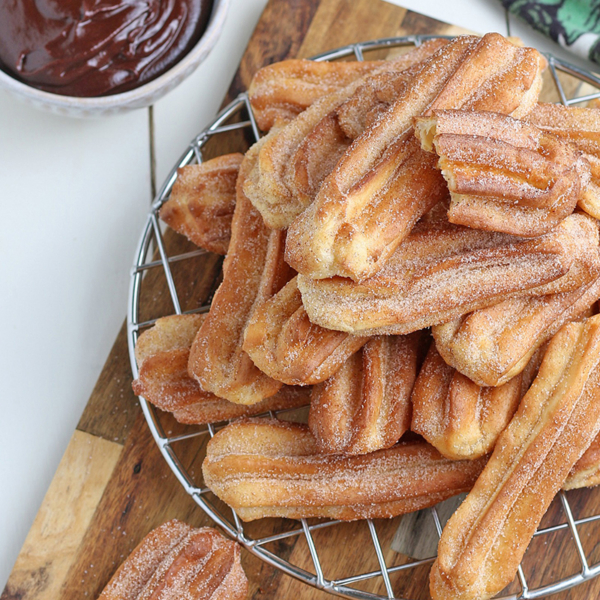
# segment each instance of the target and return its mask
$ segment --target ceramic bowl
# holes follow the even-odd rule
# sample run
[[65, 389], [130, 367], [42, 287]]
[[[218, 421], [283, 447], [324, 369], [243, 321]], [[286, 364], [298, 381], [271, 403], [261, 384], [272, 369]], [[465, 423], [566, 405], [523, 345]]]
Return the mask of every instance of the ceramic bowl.
[[98, 97], [76, 97], [59, 95], [37, 89], [15, 79], [0, 69], [0, 87], [7, 90], [29, 104], [56, 114], [74, 117], [95, 117], [119, 114], [151, 105], [187, 78], [206, 58], [216, 43], [223, 28], [230, 0], [214, 0], [212, 12], [206, 30], [200, 39], [187, 55], [167, 71], [155, 79], [132, 90], [114, 95]]

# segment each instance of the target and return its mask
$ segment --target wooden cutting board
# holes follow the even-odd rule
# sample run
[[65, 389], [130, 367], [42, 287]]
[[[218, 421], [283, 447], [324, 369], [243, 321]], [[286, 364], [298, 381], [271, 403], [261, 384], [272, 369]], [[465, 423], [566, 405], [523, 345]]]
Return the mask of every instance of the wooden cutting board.
[[[180, 486], [153, 441], [131, 389], [131, 379], [125, 326], [123, 326], [54, 478], [1, 597], [2, 600], [40, 600], [96, 598], [115, 570], [146, 533], [170, 518], [179, 518], [195, 526], [210, 525], [209, 519]], [[291, 57], [306, 57], [340, 46], [364, 40], [411, 34], [458, 34], [464, 30], [378, 0], [271, 0], [260, 19], [231, 87], [225, 103], [247, 87], [254, 72], [263, 65]], [[368, 530], [364, 523], [343, 525], [314, 535], [320, 556], [330, 565], [324, 575], [330, 579], [378, 569]], [[524, 565], [531, 586], [578, 572], [579, 564], [567, 529], [533, 540]], [[250, 581], [250, 597], [265, 599], [323, 599], [331, 596], [296, 581], [244, 551], [243, 563]], [[182, 302], [184, 311], [205, 301], [215, 288], [221, 260], [211, 254], [186, 263], [175, 275], [177, 284], [185, 283]], [[429, 598], [427, 582], [428, 565], [391, 577], [395, 595], [416, 600]], [[141, 315], [142, 320], [172, 313], [165, 284], [158, 273], [151, 272], [144, 281], [144, 294], [152, 294], [153, 314]], [[305, 542], [297, 537], [278, 542], [271, 550], [300, 566], [312, 571], [310, 556]], [[409, 559], [389, 547], [400, 520], [376, 522], [388, 566], [405, 564]], [[600, 512], [600, 492], [583, 490], [569, 496], [577, 518]], [[592, 564], [600, 560], [600, 528], [593, 522], [582, 529], [584, 547]], [[596, 599], [600, 594], [600, 579], [556, 596], [561, 599]], [[168, 233], [166, 240], [173, 253], [191, 248], [182, 237]], [[235, 149], [235, 135], [228, 141], [215, 143], [205, 158]], [[367, 592], [385, 594], [383, 580], [375, 578], [357, 586]], [[557, 503], [543, 520], [545, 525], [566, 522]], [[279, 520], [266, 520], [254, 525], [254, 532], [280, 531]], [[200, 444], [185, 455], [191, 471], [199, 471]], [[181, 427], [166, 417], [165, 428], [177, 432]]]

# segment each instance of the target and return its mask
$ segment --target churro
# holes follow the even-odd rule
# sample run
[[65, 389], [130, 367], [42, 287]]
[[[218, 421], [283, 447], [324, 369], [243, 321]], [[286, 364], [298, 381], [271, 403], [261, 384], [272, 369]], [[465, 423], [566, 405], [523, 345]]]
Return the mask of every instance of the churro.
[[226, 254], [231, 233], [231, 224], [236, 200], [236, 183], [243, 155], [237, 153], [220, 156], [197, 165], [188, 165], [178, 170], [178, 175], [168, 200], [160, 209], [160, 217], [174, 230], [184, 235], [199, 247], [222, 255]]
[[592, 317], [584, 322], [566, 324], [551, 341], [544, 356], [537, 376], [507, 428], [498, 440], [492, 456], [472, 490], [445, 527], [440, 540], [437, 559], [432, 568], [430, 578], [432, 599], [437, 600], [484, 600], [492, 597], [512, 581], [529, 542], [546, 510], [576, 463], [597, 434], [600, 427], [600, 317]]
[[265, 226], [261, 216], [244, 195], [243, 182], [256, 156], [249, 151], [244, 159], [237, 182], [237, 197], [229, 249], [223, 268], [224, 278], [213, 299], [209, 313], [201, 327], [191, 348], [188, 369], [204, 390], [231, 401], [242, 404], [254, 404], [275, 394], [283, 384], [269, 377], [257, 368], [242, 348], [244, 329], [254, 310], [287, 282], [293, 273], [283, 261], [284, 232], [270, 230]]
[[324, 328], [310, 322], [303, 306], [295, 277], [283, 288], [254, 312], [245, 330], [243, 348], [262, 371], [277, 380], [292, 385], [312, 385], [326, 380], [339, 370], [346, 360], [367, 342], [368, 338], [349, 335], [345, 333]]
[[217, 433], [210, 441], [202, 468], [205, 482], [214, 493], [233, 508], [241, 519], [248, 521], [264, 517], [306, 518], [311, 517], [326, 517], [347, 520], [370, 518], [387, 518], [433, 505], [460, 492], [470, 489], [485, 463], [484, 459], [472, 461], [451, 461], [441, 456], [433, 447], [422, 441], [402, 442], [390, 448], [359, 456], [327, 455], [319, 453], [317, 444], [306, 425], [263, 419], [246, 419], [233, 423]]
[[413, 118], [440, 109], [493, 110], [518, 117], [528, 112], [536, 102], [541, 85], [541, 72], [547, 63], [538, 52], [530, 48], [518, 48], [498, 34], [488, 34], [482, 38], [466, 35], [455, 38], [422, 63], [411, 81], [387, 110], [351, 144], [331, 173], [323, 182], [314, 201], [291, 225], [287, 236], [286, 259], [299, 273], [318, 279], [339, 275], [362, 281], [380, 270], [420, 217], [447, 193], [431, 158], [411, 138]]
[[195, 529], [177, 520], [171, 520], [152, 531], [146, 536], [119, 568], [100, 595], [98, 600], [141, 600], [159, 597], [163, 600], [175, 600], [183, 597], [192, 600], [245, 600], [248, 590], [248, 582], [240, 562], [240, 548], [237, 543], [227, 540], [213, 528], [203, 528]]
[[379, 273], [362, 283], [338, 277], [322, 280], [314, 280], [302, 275], [297, 276], [304, 306], [311, 321], [325, 327], [360, 335], [403, 334], [444, 322], [477, 309], [496, 304], [510, 297], [542, 295], [564, 289], [573, 289], [579, 285], [579, 279], [568, 275], [578, 241], [573, 232], [574, 228], [568, 220], [554, 231], [539, 238], [528, 240], [441, 223], [426, 222], [416, 227]]
[[406, 336], [378, 336], [369, 340], [363, 348], [349, 358], [339, 370], [326, 381], [313, 388], [308, 423], [321, 451], [327, 453], [362, 454], [393, 446], [410, 427], [411, 413], [411, 392], [418, 372], [419, 354], [422, 343], [421, 332]]

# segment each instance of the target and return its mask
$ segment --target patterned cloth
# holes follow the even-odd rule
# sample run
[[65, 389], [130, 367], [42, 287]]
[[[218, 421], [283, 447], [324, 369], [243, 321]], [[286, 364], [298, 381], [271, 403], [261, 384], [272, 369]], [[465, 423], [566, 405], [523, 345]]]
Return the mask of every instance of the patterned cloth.
[[548, 36], [553, 40], [569, 50], [600, 65], [600, 0], [500, 0], [507, 10], [525, 20], [530, 26]]

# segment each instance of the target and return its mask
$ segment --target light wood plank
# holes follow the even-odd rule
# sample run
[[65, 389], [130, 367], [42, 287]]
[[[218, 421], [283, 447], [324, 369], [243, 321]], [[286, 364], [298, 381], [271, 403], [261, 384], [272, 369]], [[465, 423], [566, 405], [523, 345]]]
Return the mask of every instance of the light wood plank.
[[75, 431], [20, 553], [2, 598], [16, 597], [22, 600], [55, 600], [89, 526], [100, 499], [109, 481], [122, 450], [122, 445], [79, 431]]

